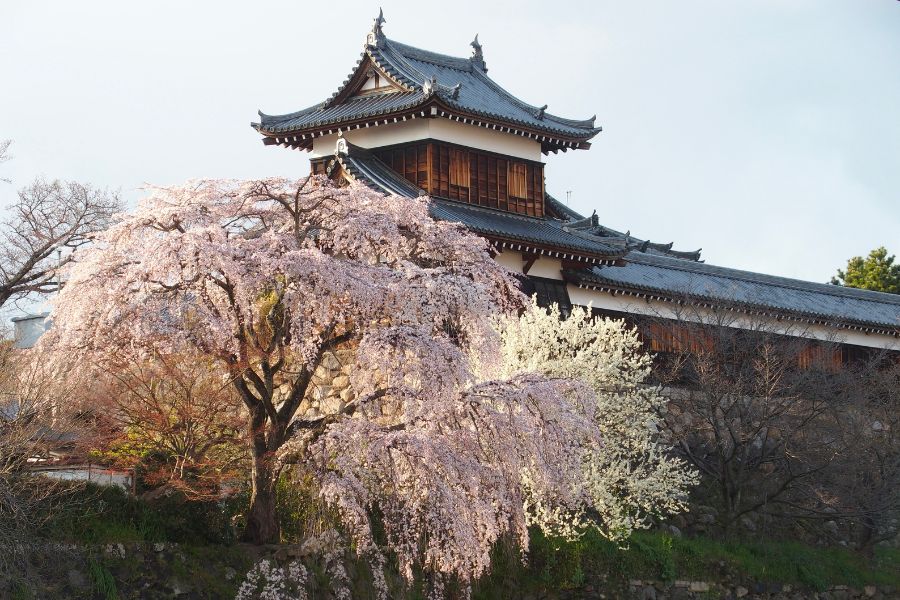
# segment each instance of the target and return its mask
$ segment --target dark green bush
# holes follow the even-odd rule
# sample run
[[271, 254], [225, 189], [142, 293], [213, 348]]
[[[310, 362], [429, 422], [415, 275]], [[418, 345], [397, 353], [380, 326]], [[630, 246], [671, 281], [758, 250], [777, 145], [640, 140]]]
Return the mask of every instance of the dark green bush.
[[236, 513], [243, 509], [246, 499], [232, 497], [216, 502], [190, 502], [176, 494], [148, 502], [133, 496], [120, 488], [89, 484], [75, 488], [69, 502], [50, 515], [44, 529], [46, 536], [55, 539], [94, 544], [126, 542], [166, 542], [200, 544], [217, 544], [234, 542], [235, 536], [232, 521]]

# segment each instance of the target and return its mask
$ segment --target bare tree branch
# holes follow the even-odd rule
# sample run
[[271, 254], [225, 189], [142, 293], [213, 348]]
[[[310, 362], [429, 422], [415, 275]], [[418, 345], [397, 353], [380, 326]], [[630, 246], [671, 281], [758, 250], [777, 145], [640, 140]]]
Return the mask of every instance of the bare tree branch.
[[37, 180], [18, 192], [18, 201], [7, 210], [7, 215], [0, 223], [0, 306], [31, 294], [44, 294], [59, 288], [59, 269], [72, 260], [73, 252], [90, 241], [92, 235], [106, 228], [122, 206], [117, 194], [95, 189], [88, 185], [75, 182]]

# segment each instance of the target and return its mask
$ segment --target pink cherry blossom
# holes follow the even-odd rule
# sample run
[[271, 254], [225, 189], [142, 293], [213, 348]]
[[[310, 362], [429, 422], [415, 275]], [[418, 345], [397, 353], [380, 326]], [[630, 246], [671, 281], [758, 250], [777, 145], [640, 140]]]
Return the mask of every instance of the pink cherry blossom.
[[[359, 552], [380, 556], [373, 533], [377, 513], [404, 574], [410, 578], [417, 564], [435, 576], [470, 581], [490, 568], [490, 548], [502, 535], [513, 534], [526, 549], [529, 524], [554, 529], [576, 519], [592, 504], [581, 473], [586, 451], [600, 447], [599, 432], [592, 419], [596, 402], [591, 387], [575, 381], [525, 373], [505, 378], [484, 371], [485, 356], [501, 347], [489, 317], [522, 309], [526, 303], [510, 274], [493, 260], [487, 243], [457, 224], [432, 220], [426, 200], [384, 196], [361, 186], [337, 187], [324, 178], [295, 181], [276, 179], [253, 181], [201, 180], [170, 188], [153, 188], [133, 213], [125, 214], [78, 257], [55, 304], [55, 327], [45, 344], [93, 363], [113, 364], [161, 353], [210, 357], [238, 392], [246, 412], [253, 490], [245, 539], [261, 543], [279, 540], [274, 511], [274, 483], [284, 468], [295, 468], [314, 476], [324, 500], [335, 506]], [[333, 412], [298, 416], [298, 408], [312, 390], [312, 376], [329, 351], [355, 347], [351, 384], [354, 397]]]

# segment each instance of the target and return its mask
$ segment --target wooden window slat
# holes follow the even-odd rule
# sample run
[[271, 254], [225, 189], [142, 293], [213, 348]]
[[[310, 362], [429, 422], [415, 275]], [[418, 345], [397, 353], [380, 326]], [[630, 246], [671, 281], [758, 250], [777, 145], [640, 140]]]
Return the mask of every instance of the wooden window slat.
[[508, 162], [508, 188], [509, 196], [519, 199], [527, 199], [526, 167], [525, 163], [521, 162]]
[[460, 149], [452, 148], [449, 151], [450, 156], [449, 171], [449, 181], [451, 185], [463, 187], [469, 187], [470, 183], [470, 165], [468, 152]]
[[[400, 175], [435, 196], [536, 216], [544, 216], [544, 191], [543, 164], [524, 161], [441, 142], [429, 141], [392, 147], [373, 149], [373, 153]], [[314, 165], [313, 169], [324, 169], [324, 165]]]

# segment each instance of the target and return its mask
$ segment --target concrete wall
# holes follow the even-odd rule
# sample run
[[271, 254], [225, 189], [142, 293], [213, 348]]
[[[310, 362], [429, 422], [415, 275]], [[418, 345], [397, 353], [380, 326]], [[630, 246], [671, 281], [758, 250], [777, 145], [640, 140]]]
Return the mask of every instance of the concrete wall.
[[44, 332], [50, 328], [51, 324], [49, 317], [49, 313], [42, 313], [40, 314], [23, 316], [12, 319], [14, 327], [14, 347], [24, 349], [33, 347]]

